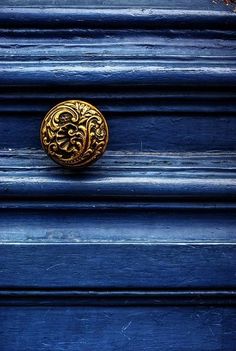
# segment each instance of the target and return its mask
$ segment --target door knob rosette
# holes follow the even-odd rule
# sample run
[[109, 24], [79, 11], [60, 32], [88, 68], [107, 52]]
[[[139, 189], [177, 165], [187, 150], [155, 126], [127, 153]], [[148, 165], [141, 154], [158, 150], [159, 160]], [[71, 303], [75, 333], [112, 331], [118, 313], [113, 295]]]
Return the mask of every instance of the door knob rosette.
[[97, 160], [105, 151], [108, 141], [108, 127], [105, 119], [101, 112], [94, 106], [86, 102], [78, 100], [68, 100], [58, 104], [49, 111], [42, 122], [40, 133], [42, 146], [46, 152], [54, 161], [63, 166], [73, 168], [83, 167], [89, 165]]

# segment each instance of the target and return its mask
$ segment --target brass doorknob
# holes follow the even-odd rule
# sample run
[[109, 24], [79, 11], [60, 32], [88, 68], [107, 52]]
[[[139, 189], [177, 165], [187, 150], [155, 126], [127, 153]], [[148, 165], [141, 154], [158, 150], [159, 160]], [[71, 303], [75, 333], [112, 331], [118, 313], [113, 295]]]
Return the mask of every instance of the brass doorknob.
[[84, 167], [96, 161], [105, 151], [108, 141], [108, 127], [105, 118], [99, 110], [88, 102], [77, 100], [69, 100], [60, 103], [55, 106], [47, 113], [42, 122], [41, 127], [40, 134], [42, 146], [46, 152], [54, 161], [63, 166], [73, 168]]

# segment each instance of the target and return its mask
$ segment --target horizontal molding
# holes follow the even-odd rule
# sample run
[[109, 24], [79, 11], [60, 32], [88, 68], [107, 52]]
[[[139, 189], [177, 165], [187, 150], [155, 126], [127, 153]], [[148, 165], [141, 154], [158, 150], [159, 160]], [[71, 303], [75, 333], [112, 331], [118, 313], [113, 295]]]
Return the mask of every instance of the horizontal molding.
[[3, 102], [0, 107], [0, 112], [3, 116], [0, 120], [0, 129], [4, 130], [0, 142], [0, 149], [5, 148], [14, 149], [21, 148], [40, 148], [39, 131], [41, 122], [47, 111], [56, 104], [67, 99], [76, 98], [90, 102], [99, 108], [104, 114], [109, 124], [110, 134], [109, 150], [117, 152], [179, 152], [201, 152], [218, 150], [224, 152], [235, 150], [236, 140], [236, 121], [235, 117], [236, 103], [236, 88], [231, 86], [224, 90], [222, 86], [215, 87], [203, 86], [137, 86], [108, 86], [104, 85], [98, 86], [78, 85], [70, 86], [58, 86], [53, 83], [51, 86], [17, 86], [13, 87], [1, 86], [0, 91], [0, 98]]
[[[190, 10], [190, 5], [181, 1], [181, 9], [133, 8], [57, 8], [22, 8], [3, 8], [1, 34], [3, 39], [0, 46], [0, 82], [1, 88], [0, 95], [4, 102], [0, 108], [3, 117], [0, 122], [0, 129], [4, 131], [0, 144], [0, 148], [40, 148], [38, 132], [41, 120], [50, 107], [59, 101], [77, 97], [93, 103], [101, 109], [108, 121], [110, 128], [110, 151], [117, 151], [152, 152], [175, 151], [179, 152], [216, 150], [235, 151], [235, 91], [236, 73], [234, 39], [235, 35], [234, 28], [227, 20], [236, 17], [228, 8], [203, 2], [192, 5], [195, 9]], [[50, 27], [55, 18], [58, 25]], [[218, 11], [218, 7], [226, 8], [224, 12]], [[131, 131], [126, 125], [133, 126]]]
[[[220, 87], [212, 87], [210, 88], [202, 86], [188, 87], [190, 86], [170, 86], [166, 87], [150, 86], [141, 85], [137, 87], [131, 86], [106, 86], [99, 88], [85, 85], [82, 88], [78, 87], [79, 88], [68, 86], [54, 86], [53, 88], [46, 86], [40, 86], [32, 88], [31, 86], [25, 86], [20, 91], [18, 86], [0, 86], [0, 98], [10, 102], [11, 106], [14, 102], [18, 103], [27, 102], [32, 105], [36, 102], [47, 102], [65, 99], [69, 99], [76, 96], [79, 98], [83, 97], [95, 101], [114, 102], [116, 101], [124, 103], [131, 101], [140, 101], [142, 98], [144, 103], [149, 100], [154, 101], [164, 100], [169, 102], [173, 105], [175, 101], [185, 102], [194, 101], [202, 102], [213, 101], [216, 105], [219, 100], [229, 101], [229, 99], [234, 100], [236, 97], [236, 89], [225, 90]], [[5, 108], [11, 108], [6, 104]], [[14, 110], [14, 106], [12, 106], [13, 112]]]
[[131, 200], [127, 201], [125, 199], [121, 200], [117, 198], [113, 200], [104, 199], [92, 200], [81, 199], [80, 201], [56, 197], [51, 199], [37, 198], [38, 199], [32, 198], [31, 199], [22, 197], [21, 199], [11, 199], [1, 198], [0, 205], [0, 209], [5, 210], [27, 210], [31, 211], [38, 210], [51, 210], [55, 211], [59, 210], [76, 211], [105, 211], [132, 210], [143, 211], [147, 210], [152, 211], [162, 210], [170, 211], [168, 210], [185, 211], [191, 211], [204, 210], [215, 211], [222, 210], [224, 211], [236, 209], [236, 202], [227, 201], [200, 201], [194, 202], [187, 199], [178, 202], [172, 200], [160, 201], [148, 199], [145, 201], [141, 198], [137, 197]]
[[166, 155], [156, 154], [136, 154], [108, 153], [94, 166], [79, 172], [65, 170], [51, 162], [41, 150], [17, 151], [15, 153], [9, 150], [1, 151], [0, 163], [1, 173], [1, 183], [0, 190], [1, 196], [10, 197], [14, 196], [39, 197], [43, 196], [90, 197], [132, 197], [136, 196], [156, 198], [169, 197], [175, 198], [184, 197], [202, 198], [209, 197], [232, 198], [236, 195], [234, 153], [210, 154], [203, 156], [191, 154]]
[[1, 179], [0, 190], [0, 196], [8, 199], [16, 197], [33, 198], [52, 198], [100, 199], [130, 198], [169, 199], [217, 199], [223, 201], [235, 199], [236, 194], [235, 173], [235, 153], [216, 154], [212, 153], [207, 154], [156, 154], [141, 153], [138, 155], [134, 153], [108, 153], [92, 167], [77, 172], [64, 169], [56, 165], [40, 150], [16, 151], [6, 150], [1, 152], [0, 163], [0, 175]]
[[7, 87], [5, 86], [0, 88], [0, 97], [4, 102], [0, 107], [0, 112], [4, 114], [3, 125], [13, 119], [19, 120], [23, 119], [22, 124], [35, 121], [35, 124], [38, 123], [37, 118], [42, 118], [51, 107], [64, 100], [76, 98], [91, 102], [96, 106], [110, 119], [124, 118], [127, 122], [130, 118], [136, 118], [138, 126], [141, 121], [149, 118], [168, 117], [184, 118], [187, 121], [193, 118], [203, 119], [215, 118], [219, 120], [226, 118], [234, 119], [236, 107], [236, 89], [231, 87], [230, 91], [214, 87], [175, 87], [131, 86], [104, 86], [98, 87], [94, 86], [72, 87], [63, 86], [59, 87], [54, 85], [53, 87], [40, 86], [32, 88], [27, 86], [16, 87]]
[[114, 198], [118, 197], [133, 198], [152, 198], [161, 199], [165, 198], [180, 199], [219, 199], [235, 199], [236, 195], [235, 180], [235, 176], [230, 176], [222, 179], [222, 175], [205, 178], [207, 174], [203, 175], [196, 174], [192, 180], [189, 173], [186, 177], [175, 176], [174, 178], [170, 178], [170, 174], [166, 174], [161, 176], [143, 175], [137, 172], [135, 176], [122, 174], [117, 176], [100, 174], [92, 177], [85, 177], [85, 173], [75, 176], [63, 173], [55, 175], [47, 173], [43, 176], [36, 173], [30, 174], [10, 175], [5, 172], [5, 176], [1, 176], [0, 195], [7, 198], [14, 197], [38, 198], [43, 197], [49, 197], [53, 196], [55, 198], [64, 197], [81, 199], [85, 197], [92, 198]]
[[[199, 0], [193, 3], [189, 3], [189, 0], [176, 0], [168, 2], [165, 0], [159, 0], [157, 5], [156, 0], [129, 0], [129, 7], [136, 7], [141, 6], [142, 8], [146, 6], [150, 6], [155, 8], [164, 9], [172, 9], [207, 10], [214, 9], [215, 11], [230, 10], [234, 7], [229, 5], [227, 7], [226, 4], [220, 1], [212, 3], [210, 0]], [[20, 7], [24, 6], [31, 7], [38, 7], [43, 5], [46, 7], [62, 7], [66, 8], [70, 7], [74, 7], [78, 8], [78, 0], [38, 0], [36, 4], [34, 0], [2, 0], [2, 6], [13, 6]], [[79, 7], [83, 7], [87, 8], [89, 6], [90, 8], [119, 7], [123, 6], [127, 7], [127, 1], [123, 0], [119, 0], [119, 4], [116, 0], [80, 0]]]
[[1, 223], [0, 234], [0, 243], [48, 243], [56, 243], [107, 244], [111, 243], [124, 244], [163, 244], [167, 243], [192, 245], [200, 243], [205, 244], [236, 244], [235, 232], [236, 228], [236, 214], [235, 203], [217, 203], [210, 206], [203, 202], [194, 205], [185, 200], [179, 207], [169, 199], [163, 204], [158, 203], [154, 200], [150, 200], [145, 203], [136, 198], [131, 200], [125, 199], [117, 203], [92, 199], [84, 201], [79, 199], [72, 203], [63, 198], [55, 199], [53, 203], [48, 203], [47, 199], [24, 199], [15, 200], [14, 205], [1, 199], [1, 207], [0, 219]]
[[189, 85], [201, 85], [210, 86], [219, 84], [223, 86], [236, 86], [236, 67], [228, 65], [220, 67], [216, 64], [199, 66], [198, 64], [170, 65], [166, 63], [160, 64], [153, 60], [146, 61], [138, 60], [126, 61], [122, 61], [93, 62], [93, 64], [81, 61], [71, 62], [37, 63], [28, 62], [24, 64], [19, 62], [9, 63], [0, 63], [0, 68], [1, 72], [0, 79], [0, 84], [5, 85], [27, 85], [36, 86], [49, 84], [70, 85], [82, 86], [83, 85], [97, 85], [101, 86], [106, 85], [133, 85], [137, 84], [142, 85], [171, 85]]
[[234, 306], [236, 303], [236, 290], [214, 290], [212, 287], [211, 290], [141, 290], [114, 290], [69, 289], [65, 290], [61, 289], [52, 289], [30, 289], [14, 290], [0, 289], [0, 306], [81, 306], [167, 306], [194, 306], [198, 305], [205, 306]]
[[200, 243], [235, 243], [235, 201], [236, 197], [235, 182], [235, 153], [168, 153], [164, 154], [138, 153], [115, 153], [107, 152], [95, 165], [82, 171], [70, 171], [53, 164], [41, 150], [22, 150], [1, 150], [0, 165], [1, 224], [0, 237], [1, 242], [54, 243], [78, 242], [83, 243], [166, 243], [166, 242], [191, 244]]
[[[139, 119], [149, 115], [153, 116], [182, 114], [183, 117], [190, 118], [194, 116], [214, 116], [222, 119], [222, 114], [233, 117], [235, 116], [236, 104], [236, 93], [233, 98], [230, 96], [226, 98], [224, 96], [213, 99], [208, 98], [201, 100], [200, 97], [185, 99], [181, 98], [177, 102], [175, 98], [152, 98], [148, 97], [141, 99], [137, 96], [130, 101], [127, 96], [121, 104], [120, 98], [116, 98], [105, 101], [102, 101], [102, 98], [98, 99], [99, 105], [103, 113], [111, 114], [115, 117], [117, 116], [122, 116], [127, 119], [130, 115], [135, 116]], [[0, 106], [0, 111], [5, 114], [9, 118], [12, 116], [19, 116], [19, 118], [24, 115], [29, 118], [34, 115], [37, 114], [42, 116], [50, 107], [55, 105], [58, 103], [58, 99], [46, 98], [42, 101], [39, 99], [34, 99], [37, 101], [24, 100], [24, 96], [15, 98], [14, 96], [8, 100], [4, 99], [6, 104]]]
[[109, 150], [117, 152], [184, 152], [203, 152], [211, 150], [231, 151], [235, 150], [236, 140], [236, 121], [235, 117], [236, 103], [236, 91], [234, 87], [223, 89], [223, 87], [185, 86], [123, 86], [87, 86], [58, 86], [54, 84], [50, 86], [20, 86], [10, 87], [2, 86], [0, 90], [0, 98], [3, 102], [0, 107], [0, 112], [3, 116], [0, 121], [0, 129], [4, 131], [0, 141], [0, 148], [16, 149], [21, 148], [40, 148], [39, 131], [41, 122], [47, 111], [53, 106], [62, 101], [73, 98], [77, 98], [92, 103], [102, 111], [108, 122], [110, 130]]
[[51, 161], [41, 149], [32, 149], [24, 148], [10, 149], [0, 149], [0, 171], [3, 171], [2, 175], [7, 171], [21, 171], [50, 169], [53, 171], [65, 172], [72, 175], [87, 173], [92, 173], [107, 169], [120, 172], [129, 170], [144, 171], [157, 171], [171, 170], [180, 172], [190, 170], [198, 171], [227, 172], [234, 172], [236, 169], [235, 163], [236, 157], [236, 152], [211, 151], [207, 152], [136, 152], [108, 151], [92, 166], [85, 169], [74, 172], [60, 167]]
[[0, 46], [0, 67], [1, 71], [0, 84], [7, 85], [74, 85], [78, 86], [91, 85], [105, 86], [110, 85], [179, 85], [216, 86], [220, 84], [225, 85], [235, 85], [235, 53], [233, 41], [235, 36], [234, 29], [236, 15], [232, 12], [217, 11], [161, 9], [153, 8], [86, 8], [35, 8], [3, 7], [0, 16], [0, 20], [2, 24], [1, 32], [3, 40]]
[[0, 19], [1, 25], [13, 28], [21, 27], [36, 28], [40, 27], [47, 28], [69, 28], [74, 27], [87, 28], [91, 26], [94, 28], [152, 28], [169, 27], [190, 28], [223, 28], [227, 29], [231, 28], [235, 28], [235, 14], [231, 11], [197, 10], [159, 9], [154, 7], [150, 8], [131, 8], [133, 7], [116, 8], [112, 7], [108, 8], [68, 8], [48, 7], [44, 8], [40, 7], [36, 8], [28, 7], [3, 7], [1, 10]]
[[75, 62], [77, 61], [94, 63], [107, 60], [116, 61], [124, 60], [143, 61], [155, 60], [156, 63], [174, 65], [180, 63], [189, 65], [197, 63], [200, 66], [205, 64], [232, 65], [235, 63], [235, 49], [234, 45], [235, 31], [205, 30], [190, 30], [186, 31], [182, 30], [144, 30], [140, 29], [134, 30], [101, 30], [97, 29], [85, 30], [59, 30], [55, 32], [47, 30], [19, 30], [0, 29], [2, 40], [0, 44], [0, 62], [32, 62], [37, 66], [39, 59], [41, 64], [58, 62]]

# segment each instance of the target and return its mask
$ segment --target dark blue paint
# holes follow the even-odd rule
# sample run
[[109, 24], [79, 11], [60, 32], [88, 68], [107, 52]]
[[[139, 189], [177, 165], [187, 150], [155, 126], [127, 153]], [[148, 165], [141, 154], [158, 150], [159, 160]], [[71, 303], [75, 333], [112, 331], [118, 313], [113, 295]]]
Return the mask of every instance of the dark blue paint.
[[219, 289], [236, 287], [236, 243], [180, 243], [154, 243], [146, 241], [142, 243], [119, 243], [112, 239], [111, 243], [98, 242], [94, 243], [42, 243], [34, 244], [26, 243], [4, 244], [0, 246], [1, 288], [48, 287], [81, 288], [94, 289], [92, 288], [122, 288], [126, 289], [151, 288], [209, 288], [213, 287]]
[[[228, 113], [227, 111], [219, 112], [200, 112], [196, 114], [192, 112], [175, 112], [169, 111], [150, 113], [146, 111], [142, 112], [128, 112], [128, 106], [120, 106], [120, 112], [104, 112], [110, 127], [110, 138], [108, 148], [109, 151], [124, 152], [176, 152], [213, 151], [217, 150], [228, 151], [236, 151], [236, 120], [233, 112]], [[39, 153], [41, 153], [39, 134], [40, 125], [45, 112], [54, 105], [49, 103], [46, 109], [40, 113], [34, 112], [32, 107], [31, 112], [15, 112], [12, 115], [7, 112], [2, 112], [4, 118], [0, 119], [0, 127], [2, 131], [2, 136], [0, 143], [2, 148], [17, 149], [19, 144], [24, 148], [37, 148]], [[234, 109], [234, 106], [230, 106], [225, 109]], [[130, 124], [130, 128], [126, 127]], [[166, 104], [166, 109], [169, 109]], [[144, 103], [145, 106], [148, 102]]]
[[47, 62], [37, 65], [28, 61], [26, 64], [20, 63], [0, 63], [1, 74], [0, 81], [1, 85], [46, 85], [74, 85], [78, 86], [83, 85], [122, 85], [125, 83], [128, 85], [153, 85], [157, 84], [166, 86], [171, 84], [176, 85], [196, 85], [215, 86], [219, 85], [226, 86], [235, 86], [236, 71], [235, 67], [220, 67], [216, 65], [204, 65], [200, 68], [194, 63], [190, 64], [184, 63], [184, 65], [176, 63], [174, 66], [166, 63], [156, 63], [155, 60], [148, 62], [110, 62], [106, 63], [102, 62], [93, 62], [92, 68], [89, 62], [77, 61], [77, 63], [69, 62], [65, 64], [58, 62], [51, 63]]
[[[171, 307], [160, 308], [146, 307], [139, 307], [135, 308], [129, 307], [114, 308], [110, 307], [83, 307], [65, 308], [57, 307], [48, 308], [38, 306], [31, 308], [2, 308], [2, 320], [6, 327], [1, 333], [5, 341], [3, 351], [19, 349], [23, 343], [25, 351], [37, 350], [41, 351], [63, 350], [77, 351], [78, 349], [87, 351], [100, 349], [113, 350], [129, 350], [147, 351], [158, 350], [162, 351], [169, 350], [174, 351], [185, 350], [200, 351], [219, 350], [222, 344], [227, 351], [234, 351], [234, 346], [228, 340], [236, 340], [235, 331], [231, 323], [236, 323], [234, 310], [225, 307], [219, 308], [193, 307], [189, 308]], [[17, 333], [20, 329], [24, 333]], [[12, 331], [8, 334], [6, 330]]]
[[[36, 199], [73, 200], [81, 201], [85, 200], [126, 201], [152, 200], [156, 201], [172, 199], [179, 200], [226, 201], [233, 201], [236, 196], [235, 153], [209, 153], [204, 155], [200, 154], [190, 154], [184, 155], [175, 153], [174, 155], [140, 154], [107, 153], [97, 164], [79, 172], [70, 171], [53, 164], [44, 153], [37, 151], [23, 151], [19, 152], [5, 151], [0, 158], [1, 171], [0, 197], [11, 200], [23, 198]], [[10, 162], [6, 161], [10, 156]]]
[[11, 7], [2, 8], [0, 15], [0, 20], [3, 25], [12, 28], [19, 28], [32, 27], [37, 28], [44, 27], [48, 28], [65, 27], [69, 28], [73, 27], [80, 28], [86, 28], [91, 25], [94, 28], [141, 28], [188, 28], [221, 28], [228, 29], [228, 27], [235, 28], [235, 14], [227, 8], [220, 12], [214, 10], [212, 5], [212, 10], [208, 11], [207, 9], [200, 10], [182, 9], [164, 9], [156, 7], [149, 8], [115, 7], [93, 8], [73, 7], [75, 8], [41, 7], [36, 8], [28, 7], [15, 7], [13, 12]]
[[[14, 202], [15, 210], [11, 209], [1, 210], [0, 218], [1, 224], [1, 233], [0, 238], [2, 242], [13, 242], [30, 243], [34, 242], [47, 243], [59, 242], [102, 243], [114, 242], [121, 243], [141, 243], [145, 242], [156, 243], [184, 243], [188, 244], [195, 243], [236, 243], [235, 231], [236, 221], [236, 208], [225, 209], [226, 205], [214, 210], [213, 206], [209, 209], [202, 204], [200, 209], [191, 209], [187, 202], [180, 208], [170, 209], [171, 203], [167, 203], [165, 208], [149, 208], [147, 203], [143, 205], [137, 198], [136, 203], [131, 203], [128, 209], [122, 203], [120, 209], [114, 208], [108, 201], [104, 201], [103, 209], [99, 201], [90, 201], [87, 207], [80, 203], [80, 208], [76, 208], [76, 202], [67, 204], [66, 200], [59, 202], [55, 200], [50, 206], [45, 200], [36, 202], [28, 201], [27, 209], [22, 209], [25, 203]], [[55, 206], [64, 206], [64, 208], [55, 210]], [[5, 203], [5, 207], [10, 207], [9, 203]], [[36, 209], [32, 208], [34, 203]]]
[[[0, 351], [89, 351], [93, 350], [162, 351], [235, 351], [236, 337], [236, 221], [236, 148], [236, 95], [235, 14], [232, 7], [210, 0], [135, 0], [128, 1], [80, 0], [81, 9], [74, 0], [38, 0], [36, 4], [31, 0], [3, 0], [0, 13], [1, 33], [0, 48], [0, 243]], [[84, 99], [96, 105], [106, 115], [110, 128], [110, 141], [108, 151], [98, 162], [86, 170], [75, 172], [63, 169], [50, 161], [39, 147], [39, 127], [43, 116], [55, 103], [72, 98]]]

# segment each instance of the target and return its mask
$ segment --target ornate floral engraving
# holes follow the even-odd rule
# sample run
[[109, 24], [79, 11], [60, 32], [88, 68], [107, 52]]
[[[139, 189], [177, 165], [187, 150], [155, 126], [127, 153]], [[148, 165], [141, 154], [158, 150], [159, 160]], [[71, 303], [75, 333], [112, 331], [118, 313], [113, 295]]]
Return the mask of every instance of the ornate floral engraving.
[[96, 108], [87, 102], [76, 100], [68, 100], [57, 105], [48, 112], [43, 121], [41, 127], [41, 142], [43, 147], [50, 157], [56, 162], [64, 166], [73, 167], [83, 167], [95, 161], [104, 153], [108, 140], [108, 128], [104, 117]]

